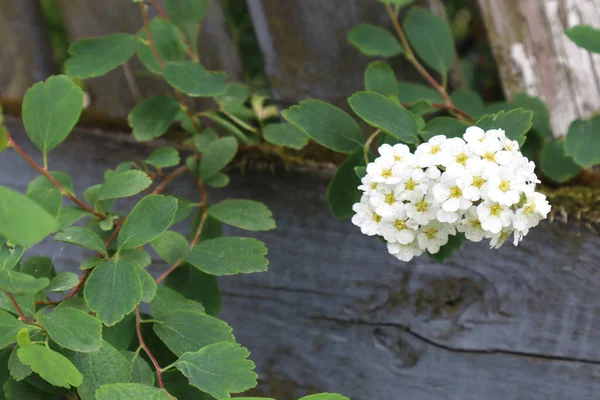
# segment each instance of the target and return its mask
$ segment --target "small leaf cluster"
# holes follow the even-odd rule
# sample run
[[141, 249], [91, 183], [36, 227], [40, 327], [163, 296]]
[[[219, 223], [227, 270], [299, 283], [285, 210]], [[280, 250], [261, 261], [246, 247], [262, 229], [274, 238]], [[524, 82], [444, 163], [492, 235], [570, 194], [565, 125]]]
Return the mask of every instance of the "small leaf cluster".
[[[27, 155], [0, 119], [0, 150], [15, 151], [39, 173], [23, 193], [0, 185], [0, 370], [0, 398], [29, 399], [135, 400], [189, 398], [228, 399], [257, 385], [257, 375], [247, 349], [237, 342], [229, 324], [218, 317], [221, 305], [217, 276], [267, 271], [267, 245], [249, 234], [277, 227], [268, 206], [254, 200], [230, 198], [212, 204], [206, 189], [227, 187], [230, 177], [224, 172], [243, 146], [264, 143], [298, 149], [307, 144], [308, 135], [294, 125], [275, 123], [278, 111], [266, 97], [253, 94], [244, 83], [227, 82], [226, 73], [209, 71], [199, 62], [197, 39], [207, 2], [195, 0], [165, 0], [158, 17], [148, 19], [148, 5], [137, 0], [144, 25], [136, 35], [120, 33], [78, 40], [71, 45], [64, 75], [53, 76], [32, 86], [25, 95], [21, 112], [28, 137], [41, 153]], [[52, 170], [52, 151], [66, 139], [83, 112], [84, 94], [73, 78], [88, 79], [104, 75], [137, 55], [146, 70], [169, 83], [172, 92], [149, 97], [134, 107], [127, 118], [137, 141], [150, 141], [172, 130], [182, 139], [183, 148], [157, 147], [142, 161], [126, 161], [105, 172], [103, 181], [88, 188], [76, 187], [68, 172]], [[62, 271], [50, 256], [31, 256], [27, 251], [50, 236], [68, 252], [76, 246], [88, 254], [80, 263], [80, 275]], [[164, 193], [170, 183], [185, 173], [198, 185], [198, 199], [177, 198]], [[197, 111], [188, 104], [189, 97], [210, 97], [216, 108]], [[159, 277], [149, 274], [148, 267], [153, 263], [152, 250], [167, 266]], [[338, 394], [309, 395], [305, 400], [349, 400]], [[240, 236], [222, 237], [223, 224], [248, 232]], [[124, 213], [122, 199], [135, 198], [136, 205]], [[188, 236], [181, 233], [184, 220], [190, 221]]]

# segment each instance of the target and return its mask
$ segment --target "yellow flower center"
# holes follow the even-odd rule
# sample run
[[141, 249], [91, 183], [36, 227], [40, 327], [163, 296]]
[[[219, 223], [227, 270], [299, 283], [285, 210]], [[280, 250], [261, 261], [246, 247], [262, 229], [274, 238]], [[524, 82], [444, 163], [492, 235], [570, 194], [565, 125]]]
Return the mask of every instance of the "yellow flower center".
[[385, 202], [390, 205], [395, 203], [396, 201], [396, 199], [393, 193], [389, 193], [391, 194], [387, 194], [385, 198]]
[[495, 162], [495, 153], [491, 152], [488, 152], [484, 154], [483, 158], [491, 162]]
[[435, 228], [430, 228], [429, 230], [425, 232], [427, 237], [430, 239], [434, 239], [436, 235], [437, 231]]
[[394, 160], [397, 161], [401, 161], [402, 159], [402, 157], [398, 155], [394, 155]]
[[468, 158], [468, 157], [465, 153], [461, 153], [456, 156], [456, 162], [463, 165], [463, 166], [465, 165]]
[[406, 222], [402, 220], [396, 220], [394, 224], [395, 228], [400, 231], [406, 229]]
[[415, 189], [417, 185], [417, 183], [410, 178], [405, 184], [405, 189], [411, 191]]
[[391, 169], [386, 169], [382, 170], [381, 176], [385, 178], [388, 178], [392, 176], [392, 172]]
[[475, 228], [479, 228], [481, 227], [481, 223], [479, 219], [474, 219], [471, 223], [472, 227]]
[[430, 154], [434, 154], [438, 153], [441, 149], [439, 145], [435, 145], [431, 147]]
[[535, 204], [533, 203], [524, 208], [523, 213], [526, 215], [532, 215], [535, 211]]
[[373, 190], [377, 189], [377, 183], [372, 183], [371, 185], [371, 189], [373, 189]]
[[427, 211], [428, 207], [427, 201], [423, 200], [416, 204], [416, 208], [418, 210], [416, 211], [423, 212]]
[[490, 214], [494, 216], [497, 216], [501, 214], [502, 208], [499, 204], [494, 204], [490, 209]]
[[475, 176], [473, 179], [473, 183], [472, 181], [473, 186], [478, 187], [476, 188], [481, 188], [485, 182], [485, 180], [480, 176]]
[[462, 196], [462, 192], [460, 188], [458, 186], [454, 186], [450, 191], [450, 197], [454, 198], [458, 198]]
[[379, 215], [375, 213], [373, 213], [372, 216], [372, 220], [377, 223], [379, 223], [381, 221], [382, 217]]
[[504, 180], [500, 183], [499, 188], [500, 190], [504, 192], [506, 192], [510, 190], [510, 182], [506, 180]]

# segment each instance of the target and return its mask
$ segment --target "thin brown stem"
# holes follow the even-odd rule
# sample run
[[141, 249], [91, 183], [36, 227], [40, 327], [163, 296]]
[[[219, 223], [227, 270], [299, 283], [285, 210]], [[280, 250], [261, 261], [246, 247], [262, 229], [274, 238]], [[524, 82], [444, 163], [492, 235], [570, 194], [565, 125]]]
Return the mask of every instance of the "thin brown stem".
[[[150, 2], [151, 6], [155, 9], [161, 19], [165, 20], [169, 19], [167, 14], [163, 8], [157, 0], [150, 0]], [[190, 48], [188, 43], [185, 43], [185, 49], [186, 53], [194, 62], [199, 63], [200, 63], [200, 61], [198, 55]]]
[[163, 192], [166, 188], [174, 179], [188, 171], [187, 165], [182, 165], [165, 176], [163, 181], [155, 187], [155, 188], [152, 192], [152, 194], [159, 194]]
[[198, 123], [195, 119], [193, 111], [189, 108], [183, 95], [180, 91], [175, 89], [175, 93], [182, 106], [188, 117], [191, 121], [194, 127], [194, 129], [197, 133], [201, 133], [200, 127]]
[[370, 135], [365, 144], [363, 149], [365, 162], [367, 164], [369, 164], [369, 159], [368, 154], [371, 147], [372, 143], [376, 137], [380, 134], [381, 130], [377, 129], [374, 133]]
[[7, 292], [3, 292], [10, 300], [14, 306], [19, 316], [18, 319], [23, 322], [30, 324], [36, 324], [36, 322], [25, 315], [20, 306], [13, 295]]
[[43, 167], [36, 162], [16, 143], [8, 130], [4, 126], [7, 136], [8, 142], [8, 146], [13, 148], [17, 153], [35, 169], [39, 172], [55, 186], [62, 194], [66, 196], [79, 207], [101, 219], [105, 219], [107, 215], [97, 212], [92, 208], [81, 201], [72, 193], [63, 186]]

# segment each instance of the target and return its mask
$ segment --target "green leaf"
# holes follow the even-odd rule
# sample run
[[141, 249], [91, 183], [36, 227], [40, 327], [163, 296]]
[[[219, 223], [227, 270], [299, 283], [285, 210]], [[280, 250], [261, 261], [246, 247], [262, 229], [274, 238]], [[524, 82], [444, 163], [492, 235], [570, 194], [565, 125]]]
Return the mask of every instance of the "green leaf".
[[333, 215], [337, 218], [342, 219], [350, 218], [354, 213], [352, 209], [353, 204], [359, 202], [362, 193], [357, 189], [361, 182], [355, 172], [355, 167], [364, 165], [364, 155], [362, 149], [348, 156], [339, 167], [332, 178], [327, 190], [326, 198]]
[[390, 4], [396, 5], [400, 7], [408, 5], [414, 2], [414, 0], [379, 0], [380, 2]]
[[437, 135], [444, 135], [449, 138], [456, 137], [462, 138], [469, 125], [455, 118], [449, 117], [438, 117], [429, 121], [425, 127], [420, 133], [424, 141], [427, 141]]
[[[35, 312], [34, 299], [35, 295], [15, 295], [14, 297], [24, 314], [29, 317], [33, 317]], [[10, 312], [16, 315], [18, 314], [16, 308], [12, 302], [5, 293], [0, 292], [0, 309]]]
[[0, 153], [7, 148], [8, 148], [8, 135], [5, 127], [1, 125], [0, 126]]
[[364, 84], [367, 91], [375, 92], [387, 97], [392, 96], [396, 97], [398, 94], [398, 85], [396, 77], [390, 65], [381, 61], [374, 61], [369, 64], [364, 75]]
[[102, 326], [99, 320], [82, 311], [72, 308], [58, 308], [49, 313], [40, 316], [39, 320], [52, 339], [62, 347], [79, 352], [90, 352], [99, 351], [101, 344], [101, 336]]
[[244, 84], [238, 82], [234, 82], [227, 85], [226, 92], [222, 95], [217, 96], [215, 99], [219, 104], [241, 104], [245, 102], [249, 97], [250, 93], [248, 86]]
[[[101, 211], [106, 212], [110, 210], [114, 204], [115, 200], [116, 199], [98, 200], [100, 190], [103, 185], [99, 184], [90, 187], [84, 190], [83, 195], [86, 200], [93, 205], [95, 209]], [[111, 177], [115, 175], [114, 173]]]
[[220, 172], [218, 173], [207, 180], [205, 182], [208, 186], [216, 188], [221, 188], [225, 187], [229, 184], [230, 180], [228, 176], [225, 174]]
[[139, 193], [151, 185], [152, 181], [145, 172], [137, 170], [131, 170], [120, 173], [116, 173], [110, 176], [101, 186], [98, 193], [98, 200], [103, 200], [129, 197]]
[[252, 371], [255, 367], [254, 363], [246, 358], [250, 355], [247, 349], [235, 343], [217, 343], [205, 347], [196, 352], [182, 355], [175, 365], [190, 381], [190, 383], [219, 400], [230, 398], [230, 393], [239, 393], [256, 386], [258, 376]]
[[128, 349], [133, 339], [135, 332], [135, 317], [134, 313], [130, 313], [123, 318], [120, 322], [110, 327], [103, 326], [102, 338], [117, 350], [123, 351]]
[[369, 124], [374, 127], [382, 130], [403, 142], [410, 144], [414, 144], [418, 142], [417, 133], [418, 129], [417, 124], [412, 114], [397, 102], [378, 93], [372, 92], [358, 92], [350, 97], [348, 101], [353, 111]]
[[185, 258], [191, 264], [202, 271], [216, 276], [225, 275], [232, 275], [240, 273], [262, 272], [267, 270], [268, 260], [264, 257], [267, 253], [267, 249], [263, 242], [253, 238], [231, 237], [212, 239], [201, 242], [192, 248]]
[[192, 212], [196, 206], [195, 204], [188, 200], [183, 198], [177, 198], [178, 202], [177, 212], [176, 212], [173, 224], [176, 224], [186, 219]]
[[206, 12], [206, 0], [165, 0], [164, 3], [165, 8], [170, 20], [177, 25], [184, 34], [187, 40], [190, 44], [190, 48], [196, 48], [197, 38], [200, 31], [199, 27]]
[[8, 313], [0, 310], [0, 348], [3, 348], [12, 343], [16, 342], [16, 337], [18, 332], [22, 329], [28, 326], [21, 322], [19, 320]]
[[125, 358], [129, 362], [132, 372], [131, 383], [138, 383], [149, 386], [154, 386], [154, 374], [152, 370], [146, 361], [137, 353], [129, 351], [122, 353]]
[[90, 269], [100, 264], [105, 261], [103, 258], [98, 257], [94, 256], [95, 257], [91, 257], [84, 260], [79, 267], [80, 270], [83, 270]]
[[199, 172], [201, 179], [208, 179], [214, 176], [232, 160], [237, 152], [237, 141], [233, 138], [222, 138], [213, 141], [209, 144], [205, 153], [200, 161]]
[[154, 297], [156, 293], [157, 289], [157, 284], [149, 273], [144, 269], [140, 267], [137, 267], [136, 270], [142, 286], [142, 302], [150, 302]]
[[[149, 25], [152, 38], [155, 48], [164, 62], [175, 61], [185, 61], [185, 48], [183, 42], [183, 35], [175, 25], [169, 21], [156, 16], [151, 20]], [[138, 44], [137, 53], [138, 57], [147, 69], [153, 73], [162, 75], [163, 71], [155, 56], [153, 51], [149, 44], [145, 43], [147, 41], [146, 28], [141, 28], [138, 32], [138, 37], [142, 39], [142, 42]]]
[[397, 96], [399, 100], [403, 103], [412, 103], [416, 102], [420, 100], [428, 100], [434, 103], [445, 103], [439, 92], [436, 90], [427, 86], [410, 82], [398, 82], [398, 92]]
[[339, 394], [329, 393], [322, 393], [318, 394], [315, 394], [303, 397], [298, 400], [350, 400], [349, 398]]
[[263, 131], [264, 139], [275, 145], [287, 147], [299, 150], [308, 144], [309, 137], [306, 133], [290, 123], [272, 123], [266, 125]]
[[282, 116], [289, 122], [296, 126], [320, 144], [335, 151], [343, 153], [350, 153], [363, 148], [365, 141], [361, 129], [352, 117], [342, 110], [334, 106], [324, 102], [316, 100], [307, 100], [282, 112]]
[[23, 328], [22, 330], [21, 328], [17, 334], [17, 342], [18, 346], [23, 347], [31, 345], [31, 340], [28, 328]]
[[263, 231], [275, 229], [275, 222], [272, 217], [272, 214], [268, 207], [262, 203], [253, 200], [233, 199], [227, 199], [210, 207], [208, 211], [210, 216], [228, 225], [251, 231]]
[[591, 167], [600, 163], [600, 116], [597, 116], [592, 119], [587, 121], [581, 120], [576, 120], [571, 123], [567, 133], [565, 145], [567, 154], [572, 156], [577, 164], [585, 168]]
[[60, 397], [52, 395], [25, 382], [18, 382], [10, 377], [4, 383], [2, 388], [6, 397], [2, 397], [2, 399], [13, 400], [58, 400]]
[[595, 28], [587, 25], [578, 25], [571, 28], [564, 31], [564, 32], [576, 45], [594, 53], [600, 53], [600, 29]]
[[513, 104], [518, 108], [522, 108], [526, 110], [531, 110], [533, 113], [532, 129], [535, 134], [542, 138], [551, 137], [552, 135], [552, 130], [550, 122], [550, 115], [544, 103], [539, 98], [527, 95], [526, 93], [521, 92], [516, 94], [512, 101]]
[[178, 101], [171, 97], [166, 95], [154, 95], [137, 104], [128, 115], [128, 121], [129, 125], [132, 129], [133, 134], [138, 141], [147, 141], [163, 135], [174, 121], [176, 116], [180, 109], [180, 105]]
[[360, 24], [353, 27], [348, 36], [347, 40], [362, 53], [368, 56], [373, 56], [392, 57], [404, 53], [404, 50], [397, 38], [391, 33], [385, 29], [378, 26], [367, 24]]
[[76, 222], [82, 219], [91, 215], [90, 213], [75, 206], [65, 206], [60, 208], [57, 219], [58, 226], [60, 230], [64, 229], [70, 226]]
[[134, 208], [124, 222], [118, 236], [118, 240], [119, 249], [132, 249], [143, 245], [151, 241], [161, 235], [173, 222], [177, 208], [177, 199], [170, 197], [159, 195], [150, 195], [143, 198]]
[[96, 400], [95, 391], [104, 385], [118, 383], [125, 383], [130, 381], [131, 377], [131, 366], [127, 359], [120, 352], [105, 341], [103, 341], [99, 351], [86, 353], [74, 352], [68, 352], [68, 357], [79, 370], [83, 376], [83, 383], [78, 387], [77, 392], [82, 400]]
[[36, 83], [26, 92], [23, 100], [22, 113], [23, 122], [28, 135], [32, 141], [45, 155], [63, 141], [67, 136], [78, 120], [83, 107], [83, 91], [67, 77], [63, 75], [52, 76], [45, 81]]
[[145, 162], [158, 168], [163, 168], [172, 167], [178, 165], [180, 161], [180, 157], [179, 152], [175, 149], [171, 147], [161, 147], [154, 150], [145, 161]]
[[83, 378], [81, 374], [75, 366], [65, 357], [61, 354], [43, 345], [31, 344], [24, 347], [19, 348], [17, 352], [20, 361], [24, 364], [29, 366], [33, 371], [41, 376], [46, 381], [55, 386], [63, 387], [68, 389], [72, 386], [76, 387], [82, 384]]
[[222, 127], [225, 132], [234, 136], [241, 142], [246, 144], [250, 144], [250, 138], [241, 130], [236, 126], [216, 112], [206, 112], [202, 114], [207, 118], [211, 120], [221, 127]]
[[17, 264], [21, 258], [24, 252], [24, 248], [21, 245], [11, 246], [6, 242], [6, 240], [0, 237], [0, 270], [12, 270]]
[[201, 134], [195, 134], [193, 138], [194, 147], [200, 152], [203, 153], [207, 150], [209, 144], [213, 141], [217, 139], [218, 137], [212, 129], [209, 128], [204, 130]]
[[21, 381], [30, 376], [33, 372], [30, 367], [22, 363], [19, 359], [17, 354], [18, 346], [15, 346], [12, 351], [8, 360], [8, 367], [10, 372], [10, 376], [17, 381]]
[[76, 41], [70, 45], [68, 51], [71, 56], [66, 62], [64, 67], [67, 75], [77, 78], [88, 78], [102, 76], [125, 62], [134, 55], [138, 45], [138, 38], [133, 35], [122, 33], [115, 33], [100, 37], [83, 38]]
[[189, 310], [179, 310], [179, 312], [162, 315], [160, 317], [153, 327], [155, 333], [168, 347], [174, 353], [179, 356], [186, 352], [191, 352], [196, 351], [208, 345], [221, 342], [234, 342], [235, 338], [231, 332], [231, 327], [223, 321], [203, 313], [196, 312]]
[[158, 288], [156, 295], [150, 304], [150, 308], [152, 315], [155, 319], [160, 319], [170, 314], [182, 311], [190, 311], [204, 313], [205, 309], [201, 303], [188, 299], [176, 291], [164, 286]]
[[[138, 266], [132, 263], [119, 258], [113, 258], [95, 267], [87, 280], [84, 291], [84, 297], [91, 311], [96, 312], [98, 318], [106, 325], [111, 326], [122, 320], [125, 315], [130, 313], [141, 300], [143, 295], [141, 282], [137, 272]], [[107, 288], [107, 282], [112, 283]]]
[[94, 250], [100, 253], [106, 253], [106, 248], [102, 239], [97, 234], [90, 230], [82, 227], [76, 227], [70, 227], [58, 233], [54, 236], [54, 240], [68, 243]]
[[496, 129], [503, 129], [507, 137], [518, 142], [520, 146], [525, 142], [525, 134], [529, 131], [532, 126], [533, 112], [520, 109], [515, 109], [507, 112], [501, 111], [497, 114], [487, 115], [481, 118], [475, 125], [485, 130]]
[[562, 141], [549, 141], [544, 144], [542, 149], [540, 167], [543, 173], [549, 178], [558, 183], [563, 183], [573, 178], [579, 174], [581, 167], [575, 163], [572, 157], [568, 156], [565, 149], [565, 143]]
[[478, 118], [486, 114], [486, 108], [479, 94], [473, 91], [467, 90], [457, 90], [452, 93], [450, 97], [455, 106], [459, 109], [467, 113], [476, 118]]
[[116, 384], [110, 384], [101, 386], [96, 392], [94, 399], [97, 400], [170, 400], [170, 398], [165, 390], [138, 383], [120, 383]]
[[163, 379], [166, 390], [173, 396], [181, 400], [213, 400], [215, 398], [201, 391], [197, 388], [189, 384], [189, 381], [181, 372], [176, 369], [171, 369], [163, 372]]
[[79, 283], [79, 279], [77, 275], [73, 273], [69, 272], [60, 272], [51, 280], [48, 286], [45, 290], [47, 291], [58, 292], [64, 291], [74, 287]]
[[26, 196], [34, 201], [44, 208], [49, 214], [56, 218], [59, 212], [61, 206], [62, 200], [62, 196], [59, 190], [55, 188], [47, 189], [41, 188], [43, 189], [31, 190], [27, 190]]
[[186, 254], [189, 250], [189, 245], [187, 239], [182, 235], [174, 231], [166, 231], [151, 242], [152, 247], [159, 256], [169, 264], [174, 264]]
[[194, 300], [202, 304], [206, 310], [207, 314], [215, 316], [219, 313], [222, 303], [217, 280], [215, 276], [203, 272], [186, 263], [180, 266], [168, 276], [165, 282], [166, 286], [176, 291], [184, 296], [188, 299]]
[[13, 294], [34, 294], [42, 290], [49, 284], [49, 280], [46, 278], [34, 278], [33, 276], [23, 273], [7, 270], [3, 271], [0, 271], [0, 289]]
[[404, 29], [407, 37], [418, 56], [430, 67], [445, 76], [451, 67], [455, 56], [455, 47], [451, 28], [446, 20], [434, 14], [425, 8], [415, 7], [410, 10], [403, 23]]
[[119, 252], [119, 257], [124, 260], [132, 263], [142, 268], [144, 268], [151, 264], [151, 257], [147, 252], [140, 248], [125, 250]]
[[457, 233], [457, 234], [449, 237], [448, 243], [442, 246], [438, 252], [439, 253], [432, 254], [428, 252], [429, 257], [435, 261], [440, 263], [449, 257], [452, 253], [460, 248], [465, 239], [465, 235], [461, 233]]
[[208, 71], [199, 64], [192, 61], [187, 61], [178, 63], [172, 62], [167, 63], [164, 73], [165, 78], [170, 85], [188, 95], [194, 97], [210, 97], [226, 93], [226, 72], [214, 72]]

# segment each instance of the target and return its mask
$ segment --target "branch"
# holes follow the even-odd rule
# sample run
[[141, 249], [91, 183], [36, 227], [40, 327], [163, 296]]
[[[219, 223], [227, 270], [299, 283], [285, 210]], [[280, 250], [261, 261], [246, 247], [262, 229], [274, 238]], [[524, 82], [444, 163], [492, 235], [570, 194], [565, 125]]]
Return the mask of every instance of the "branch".
[[9, 293], [4, 291], [4, 293], [10, 300], [14, 306], [19, 316], [18, 319], [23, 322], [30, 324], [32, 324], [37, 325], [36, 321], [33, 320], [26, 316], [22, 310], [20, 306], [13, 295]]
[[377, 129], [374, 133], [370, 135], [370, 136], [367, 140], [363, 148], [364, 153], [364, 157], [366, 165], [370, 164], [369, 163], [368, 153], [370, 149], [372, 143], [374, 139], [378, 136], [381, 131], [380, 129]]
[[152, 194], [159, 194], [164, 191], [169, 184], [177, 177], [183, 174], [187, 171], [188, 171], [187, 165], [182, 165], [165, 176], [164, 180], [158, 185], [156, 187], [152, 192]]
[[[148, 0], [150, 1], [150, 5], [155, 9], [161, 19], [165, 20], [169, 20], [168, 16], [164, 9], [163, 8], [157, 0]], [[199, 63], [200, 63], [200, 61], [197, 54], [194, 53], [190, 48], [188, 43], [185, 43], [185, 49], [186, 53], [194, 62]]]

